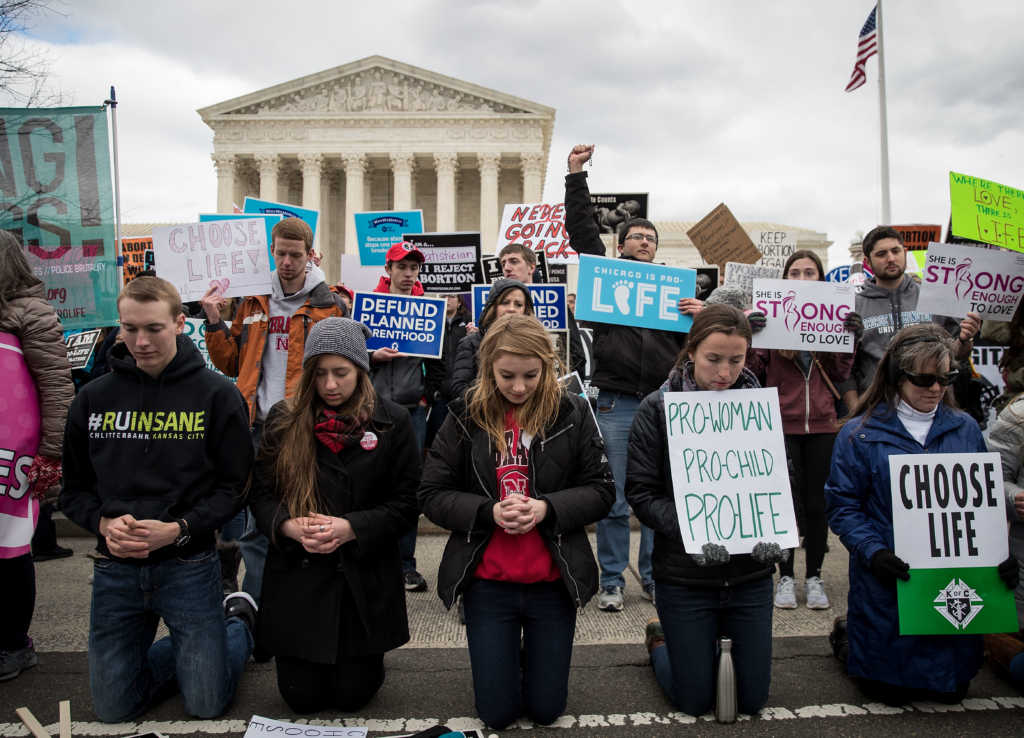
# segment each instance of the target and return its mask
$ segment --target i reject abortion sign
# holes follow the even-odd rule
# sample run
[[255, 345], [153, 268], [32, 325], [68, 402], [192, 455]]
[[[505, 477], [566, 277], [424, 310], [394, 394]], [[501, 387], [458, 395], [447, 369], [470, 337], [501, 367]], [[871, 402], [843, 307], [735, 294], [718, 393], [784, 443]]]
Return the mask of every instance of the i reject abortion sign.
[[753, 282], [753, 309], [764, 313], [767, 318], [766, 327], [754, 335], [752, 343], [753, 348], [783, 349], [851, 353], [854, 347], [853, 335], [844, 329], [843, 322], [854, 305], [854, 288], [851, 284], [820, 281], [757, 279]]
[[947, 244], [931, 243], [928, 248], [923, 271], [918, 310], [959, 318], [970, 312], [978, 313], [984, 319], [1006, 322], [1011, 320], [1024, 293], [1024, 254], [995, 249]]

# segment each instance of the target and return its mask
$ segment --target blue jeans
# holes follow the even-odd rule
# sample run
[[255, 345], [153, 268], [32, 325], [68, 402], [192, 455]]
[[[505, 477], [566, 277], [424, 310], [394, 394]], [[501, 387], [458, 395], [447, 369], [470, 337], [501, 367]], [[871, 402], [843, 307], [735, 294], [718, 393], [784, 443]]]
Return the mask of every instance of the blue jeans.
[[717, 639], [721, 635], [732, 639], [732, 655], [736, 677], [738, 711], [755, 715], [768, 700], [771, 674], [773, 600], [771, 577], [766, 577], [728, 588], [698, 588], [658, 582], [656, 606], [665, 636], [665, 645], [652, 650], [651, 660], [657, 680], [667, 696], [679, 710], [694, 716], [702, 715], [713, 709], [716, 697]]
[[[418, 524], [414, 524], [411, 529], [400, 537], [399, 544], [403, 573], [417, 570], [415, 554]], [[419, 405], [410, 411], [410, 416], [419, 451], [422, 455], [425, 443], [427, 422], [427, 406]]]
[[[626, 587], [623, 573], [629, 565], [630, 508], [624, 494], [629, 438], [633, 420], [641, 400], [633, 395], [600, 390], [598, 400], [597, 420], [605, 444], [607, 457], [615, 480], [616, 496], [615, 502], [607, 516], [597, 523], [597, 551], [600, 568], [600, 583], [602, 588], [613, 586]], [[645, 586], [653, 582], [651, 557], [653, 549], [653, 531], [642, 525], [638, 566], [640, 578]]]
[[[254, 644], [247, 625], [237, 618], [224, 619], [219, 558], [213, 549], [189, 559], [173, 559], [151, 564], [132, 565], [106, 558], [95, 561], [88, 652], [91, 691], [95, 714], [105, 722], [129, 721], [144, 712], [155, 699], [169, 694], [176, 682], [183, 696], [186, 713], [199, 718], [214, 718], [222, 713], [233, 698], [240, 677]], [[171, 636], [152, 642], [161, 617], [169, 629]]]
[[576, 618], [576, 610], [562, 581], [525, 584], [476, 579], [463, 593], [463, 599], [476, 705], [479, 717], [493, 729], [503, 729], [524, 714], [535, 723], [545, 725], [552, 723], [566, 710], [569, 672]]

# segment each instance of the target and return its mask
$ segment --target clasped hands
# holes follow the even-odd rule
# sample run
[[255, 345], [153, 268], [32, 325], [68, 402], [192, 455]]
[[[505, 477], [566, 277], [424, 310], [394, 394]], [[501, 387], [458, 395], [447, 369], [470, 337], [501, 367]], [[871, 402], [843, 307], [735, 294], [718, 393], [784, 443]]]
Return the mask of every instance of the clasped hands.
[[330, 554], [343, 544], [355, 539], [355, 534], [349, 521], [342, 517], [336, 517], [315, 513], [311, 513], [307, 516], [288, 519], [281, 524], [281, 532], [299, 543], [307, 552], [317, 554]]
[[494, 504], [492, 514], [496, 525], [512, 535], [520, 535], [525, 534], [534, 529], [546, 516], [548, 507], [547, 502], [516, 494], [511, 494]]
[[109, 552], [118, 558], [147, 558], [150, 553], [173, 543], [181, 532], [177, 522], [164, 522], [152, 519], [138, 520], [128, 513], [114, 518], [100, 518], [99, 533], [104, 536]]

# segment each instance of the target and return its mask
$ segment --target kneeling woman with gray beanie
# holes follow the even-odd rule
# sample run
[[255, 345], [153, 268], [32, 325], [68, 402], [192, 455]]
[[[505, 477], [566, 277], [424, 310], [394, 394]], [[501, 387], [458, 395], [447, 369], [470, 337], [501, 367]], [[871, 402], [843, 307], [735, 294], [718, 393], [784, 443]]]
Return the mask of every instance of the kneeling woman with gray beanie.
[[416, 491], [420, 477], [420, 459], [407, 410], [376, 395], [368, 374], [367, 327], [346, 318], [328, 318], [315, 323], [306, 339], [301, 382], [295, 396], [277, 403], [268, 415], [250, 486], [250, 503], [259, 529], [271, 540], [265, 568], [257, 634], [259, 646], [275, 656], [279, 691], [291, 709], [301, 714], [326, 709], [356, 711], [368, 702], [384, 681], [384, 653], [409, 641], [398, 539], [417, 519]]

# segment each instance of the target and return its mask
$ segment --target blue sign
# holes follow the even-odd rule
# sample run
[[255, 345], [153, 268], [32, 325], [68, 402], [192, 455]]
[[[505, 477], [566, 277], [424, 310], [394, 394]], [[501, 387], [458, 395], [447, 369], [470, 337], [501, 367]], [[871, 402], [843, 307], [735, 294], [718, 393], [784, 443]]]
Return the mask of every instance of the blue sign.
[[[530, 292], [535, 315], [548, 331], [568, 331], [568, 314], [566, 302], [566, 284], [531, 284], [527, 286]], [[474, 285], [472, 289], [472, 297], [474, 322], [478, 324], [485, 304], [493, 285], [486, 285]]]
[[363, 323], [371, 330], [372, 336], [367, 341], [368, 350], [391, 348], [405, 354], [430, 358], [440, 358], [443, 345], [446, 299], [431, 298], [381, 293], [356, 292], [353, 308], [353, 319]]
[[[296, 217], [306, 222], [310, 227], [316, 237], [319, 214], [317, 210], [308, 209], [292, 205], [257, 199], [247, 196], [244, 201], [243, 208], [243, 213], [250, 214], [256, 214], [279, 215], [283, 218]], [[268, 239], [268, 247], [272, 249], [273, 243]]]
[[284, 215], [276, 214], [231, 213], [233, 214], [199, 214], [199, 222], [220, 221], [228, 220], [247, 219], [256, 217], [260, 217], [264, 219], [266, 224], [266, 239], [268, 251], [270, 269], [273, 271], [276, 268], [273, 256], [273, 244], [272, 231], [275, 224], [283, 219]]
[[842, 265], [828, 271], [825, 276], [825, 281], [845, 283], [849, 280], [851, 268], [851, 265]]
[[421, 209], [410, 211], [387, 211], [354, 213], [356, 234], [359, 250], [360, 262], [362, 266], [386, 266], [386, 252], [392, 245], [401, 241], [404, 233], [424, 233], [424, 229]]
[[629, 260], [580, 255], [576, 309], [575, 313], [577, 320], [639, 327], [678, 332], [689, 332], [693, 317], [679, 313], [677, 306], [679, 299], [696, 296], [696, 270]]

